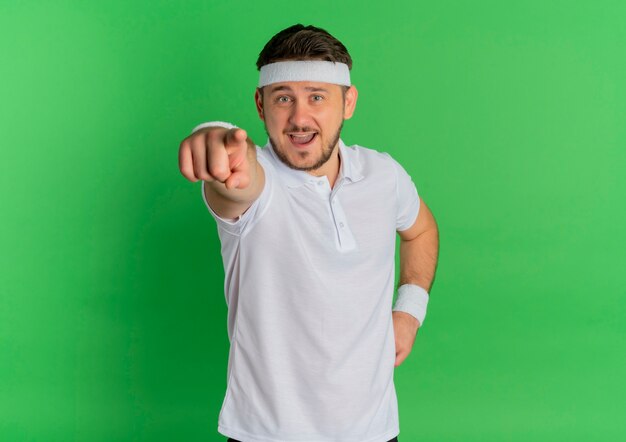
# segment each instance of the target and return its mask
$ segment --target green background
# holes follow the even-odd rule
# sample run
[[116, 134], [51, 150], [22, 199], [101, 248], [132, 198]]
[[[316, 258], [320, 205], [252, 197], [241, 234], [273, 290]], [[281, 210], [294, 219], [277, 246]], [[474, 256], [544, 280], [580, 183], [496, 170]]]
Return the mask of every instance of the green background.
[[626, 7], [623, 1], [519, 1], [285, 2], [154, 1], [46, 2], [2, 1], [0, 5], [0, 206], [0, 441], [222, 441], [216, 421], [225, 391], [228, 344], [222, 265], [215, 223], [202, 203], [199, 183], [190, 183], [178, 172], [178, 144], [197, 123], [224, 119], [245, 128], [259, 145], [267, 139], [253, 106], [257, 55], [272, 34], [296, 22], [324, 27], [346, 45], [354, 60], [352, 79], [360, 93], [355, 116], [344, 125], [343, 141], [391, 153], [405, 166], [439, 223], [440, 257], [427, 319], [408, 358], [396, 371], [402, 441], [626, 441], [626, 308], [625, 207], [626, 173]]

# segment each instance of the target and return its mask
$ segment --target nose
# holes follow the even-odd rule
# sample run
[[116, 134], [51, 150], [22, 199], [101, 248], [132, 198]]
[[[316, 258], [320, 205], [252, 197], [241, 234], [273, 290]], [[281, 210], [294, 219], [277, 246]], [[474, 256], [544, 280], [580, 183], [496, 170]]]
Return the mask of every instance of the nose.
[[289, 123], [293, 126], [300, 128], [304, 128], [310, 126], [309, 110], [306, 102], [299, 100], [295, 100], [295, 101], [291, 108], [291, 112], [289, 116]]

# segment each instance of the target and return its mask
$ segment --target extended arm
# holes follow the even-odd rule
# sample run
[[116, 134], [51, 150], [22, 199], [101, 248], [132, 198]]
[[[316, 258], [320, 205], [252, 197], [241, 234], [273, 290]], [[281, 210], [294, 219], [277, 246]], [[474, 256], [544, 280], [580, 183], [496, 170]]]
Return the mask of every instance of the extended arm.
[[265, 171], [256, 158], [257, 148], [255, 144], [247, 135], [245, 131], [227, 122], [212, 121], [198, 125], [192, 130], [192, 134], [182, 141], [179, 152], [180, 173], [192, 181], [203, 180], [202, 186], [203, 195], [208, 205], [216, 215], [233, 223], [246, 212], [260, 195], [265, 185]]

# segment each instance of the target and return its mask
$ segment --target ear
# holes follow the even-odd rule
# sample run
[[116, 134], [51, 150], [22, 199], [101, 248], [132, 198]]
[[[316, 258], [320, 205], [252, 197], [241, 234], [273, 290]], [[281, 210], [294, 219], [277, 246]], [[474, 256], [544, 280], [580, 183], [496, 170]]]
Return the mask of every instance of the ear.
[[260, 89], [261, 88], [256, 88], [254, 97], [256, 108], [258, 114], [260, 119], [264, 121], [263, 107], [262, 100], [262, 93]]
[[346, 92], [344, 108], [344, 119], [348, 119], [352, 117], [355, 109], [358, 96], [358, 92], [355, 86], [352, 84]]

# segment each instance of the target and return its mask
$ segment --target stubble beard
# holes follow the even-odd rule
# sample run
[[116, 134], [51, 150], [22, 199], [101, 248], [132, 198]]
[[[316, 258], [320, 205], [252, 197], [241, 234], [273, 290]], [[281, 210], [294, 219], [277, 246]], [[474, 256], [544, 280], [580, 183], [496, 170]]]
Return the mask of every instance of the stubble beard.
[[[291, 163], [287, 156], [281, 150], [277, 148], [277, 143], [273, 140], [268, 131], [265, 124], [265, 130], [273, 149], [277, 156], [284, 164], [293, 169], [303, 171], [308, 171], [315, 170], [321, 167], [331, 158], [334, 148], [338, 143], [343, 125], [343, 118], [340, 126], [330, 141], [326, 146], [322, 146], [322, 154], [317, 162], [310, 166], [301, 167]], [[295, 128], [292, 132], [306, 132], [310, 130], [307, 128], [300, 129]]]

